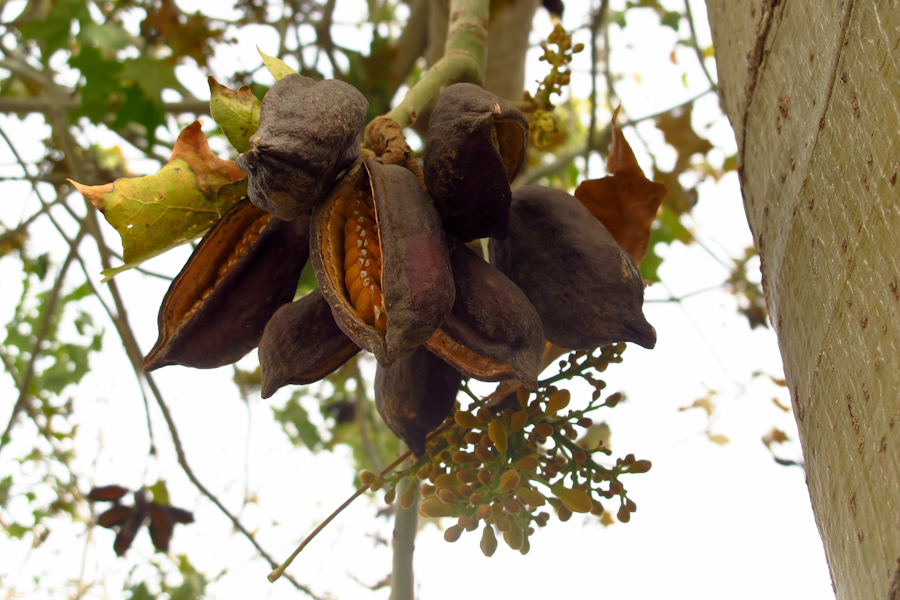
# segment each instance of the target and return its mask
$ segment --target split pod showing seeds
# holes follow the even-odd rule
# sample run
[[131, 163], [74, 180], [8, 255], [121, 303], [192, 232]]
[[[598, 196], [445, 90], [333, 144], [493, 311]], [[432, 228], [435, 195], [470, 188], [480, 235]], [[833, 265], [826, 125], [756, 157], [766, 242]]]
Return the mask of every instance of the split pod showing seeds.
[[422, 347], [413, 352], [397, 360], [393, 366], [386, 368], [379, 366], [376, 371], [375, 384], [376, 408], [385, 423], [397, 437], [403, 440], [418, 458], [426, 452], [426, 435], [443, 422], [453, 407], [462, 377], [458, 371]]
[[458, 369], [467, 376], [483, 381], [498, 381], [514, 378], [534, 390], [544, 343], [544, 337], [540, 317], [522, 290], [499, 271], [491, 266], [458, 240], [450, 238], [450, 259], [456, 291], [456, 299], [450, 315], [427, 343], [430, 350]]
[[162, 303], [158, 317], [159, 339], [143, 362], [144, 370], [149, 371], [172, 364], [201, 368], [214, 368], [237, 361], [258, 344], [267, 321], [280, 306], [292, 300], [300, 276], [309, 254], [309, 216], [290, 221], [282, 221], [245, 200], [240, 202], [222, 217], [202, 240], [170, 287]]
[[441, 95], [432, 113], [424, 156], [424, 174], [427, 187], [448, 232], [465, 241], [490, 236], [502, 238], [506, 235], [508, 209], [510, 201], [510, 183], [517, 175], [525, 161], [528, 131], [527, 122], [519, 110], [499, 97], [473, 84], [460, 83], [448, 87]]
[[326, 80], [318, 82], [298, 74], [290, 74], [279, 80], [266, 94], [261, 102], [259, 128], [249, 141], [249, 150], [238, 157], [236, 164], [249, 175], [248, 195], [253, 203], [283, 219], [290, 220], [303, 215], [324, 199], [340, 173], [354, 162], [360, 155], [359, 134], [364, 124], [368, 106], [365, 97], [351, 85], [337, 80]]
[[280, 387], [290, 384], [308, 384], [319, 380], [338, 369], [361, 349], [343, 333], [334, 321], [328, 302], [324, 299], [321, 290], [317, 289], [301, 299], [281, 307], [272, 317], [266, 326], [259, 345], [259, 356], [262, 378], [261, 396], [268, 399]]
[[539, 186], [525, 186], [514, 192], [510, 212], [509, 234], [506, 240], [491, 239], [489, 246], [491, 263], [504, 273], [524, 291], [539, 313], [547, 341], [571, 350], [589, 350], [609, 343], [634, 342], [647, 348], [655, 346], [655, 332], [642, 315], [643, 281], [632, 259], [616, 242], [607, 229], [576, 199], [563, 191]]
[[427, 341], [449, 314], [454, 302], [455, 292], [446, 243], [439, 217], [415, 176], [408, 169], [393, 165], [382, 165], [370, 158], [353, 168], [341, 181], [327, 200], [313, 214], [311, 257], [322, 292], [330, 305], [338, 326], [359, 346], [373, 353], [381, 366], [388, 366], [399, 357]]

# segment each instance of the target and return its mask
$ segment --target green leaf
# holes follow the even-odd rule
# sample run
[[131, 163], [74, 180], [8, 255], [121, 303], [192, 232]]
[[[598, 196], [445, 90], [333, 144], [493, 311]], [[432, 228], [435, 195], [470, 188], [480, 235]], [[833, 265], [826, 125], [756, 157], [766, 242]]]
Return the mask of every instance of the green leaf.
[[212, 117], [220, 127], [233, 147], [239, 152], [246, 152], [249, 148], [249, 138], [258, 129], [261, 102], [252, 92], [248, 86], [243, 86], [236, 91], [230, 89], [218, 83], [211, 75], [208, 79], [211, 94], [210, 103], [210, 109]]
[[292, 443], [297, 446], [304, 446], [315, 451], [321, 445], [322, 441], [316, 426], [310, 422], [308, 412], [300, 403], [300, 394], [294, 393], [283, 408], [272, 407], [274, 419], [281, 423]]
[[34, 20], [20, 26], [19, 30], [26, 39], [33, 39], [42, 44], [43, 56], [45, 60], [58, 50], [69, 48], [71, 45], [70, 41], [72, 25], [76, 21], [81, 24], [92, 23], [87, 3], [82, 0], [60, 0], [54, 5], [45, 18]]
[[278, 58], [267, 55], [257, 48], [258, 52], [263, 60], [264, 64], [276, 81], [277, 81], [289, 74], [298, 72]]
[[154, 58], [149, 55], [142, 55], [134, 59], [129, 59], [124, 62], [123, 76], [132, 80], [144, 90], [150, 98], [157, 100], [161, 98], [161, 94], [164, 89], [171, 89], [183, 94], [187, 91], [177, 79], [175, 74], [174, 65], [166, 60]]
[[78, 55], [71, 58], [69, 64], [81, 72], [84, 82], [78, 90], [81, 100], [80, 106], [72, 112], [72, 118], [86, 117], [95, 123], [104, 121], [116, 104], [121, 104], [125, 94], [120, 77], [123, 68], [120, 62], [112, 60], [106, 60], [99, 49], [91, 46], [82, 46]]
[[106, 23], [99, 24], [91, 22], [83, 24], [79, 33], [76, 37], [82, 44], [89, 45], [95, 45], [105, 52], [111, 53], [116, 50], [121, 50], [131, 45], [135, 45], [137, 40], [125, 29], [117, 25]]
[[147, 488], [150, 492], [152, 494], [153, 502], [160, 505], [166, 506], [170, 504], [169, 495], [165, 481], [161, 479]]
[[102, 212], [107, 220], [119, 233], [122, 238], [125, 266], [103, 272], [106, 281], [116, 274], [199, 236], [221, 217], [234, 203], [238, 195], [232, 187], [227, 190], [233, 193], [218, 194], [221, 188], [246, 176], [230, 161], [223, 161], [212, 154], [198, 120], [182, 131], [174, 147], [171, 159], [156, 175], [119, 179], [112, 183], [101, 186], [85, 186], [71, 181], [83, 196]]
[[150, 98], [145, 91], [136, 85], [124, 89], [125, 101], [116, 111], [116, 117], [110, 125], [111, 129], [124, 129], [128, 123], [135, 123], [145, 128], [148, 146], [153, 146], [156, 142], [155, 132], [157, 127], [165, 124], [165, 112], [161, 103]]
[[128, 600], [155, 600], [155, 596], [149, 590], [145, 583], [142, 582], [123, 590], [131, 594]]

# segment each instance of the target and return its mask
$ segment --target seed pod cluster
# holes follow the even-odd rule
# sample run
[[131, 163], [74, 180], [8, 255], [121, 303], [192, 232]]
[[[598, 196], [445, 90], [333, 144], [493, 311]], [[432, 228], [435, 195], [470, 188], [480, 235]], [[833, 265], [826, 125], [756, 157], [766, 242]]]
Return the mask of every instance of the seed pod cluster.
[[298, 74], [290, 74], [279, 80], [262, 99], [258, 131], [249, 140], [249, 150], [238, 157], [236, 164], [249, 175], [249, 196], [253, 203], [285, 220], [295, 219], [305, 214], [324, 199], [340, 174], [360, 156], [358, 136], [364, 124], [368, 103], [363, 95], [351, 85], [337, 80], [326, 80], [318, 82]]
[[159, 339], [144, 361], [143, 368], [147, 371], [172, 364], [201, 368], [212, 368], [235, 362], [256, 346], [270, 317], [282, 305], [291, 300], [309, 252], [309, 218], [305, 217], [289, 222], [274, 217], [245, 200], [239, 203], [223, 216], [203, 239], [170, 287], [161, 306], [158, 319]]

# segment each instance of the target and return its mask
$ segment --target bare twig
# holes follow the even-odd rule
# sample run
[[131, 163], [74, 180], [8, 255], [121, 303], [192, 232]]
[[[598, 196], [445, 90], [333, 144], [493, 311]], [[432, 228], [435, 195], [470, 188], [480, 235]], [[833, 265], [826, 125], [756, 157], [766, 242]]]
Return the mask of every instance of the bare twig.
[[[589, 102], [590, 110], [590, 119], [587, 140], [584, 153], [585, 165], [585, 179], [589, 178], [590, 153], [594, 150], [597, 114], [597, 90], [599, 51], [597, 43], [601, 27], [606, 20], [606, 14], [608, 10], [608, 0], [603, 0], [596, 14], [592, 17], [590, 26], [591, 60], [591, 90]], [[605, 53], [604, 62], [608, 64], [608, 47], [604, 47]]]
[[713, 91], [718, 91], [717, 83], [713, 78], [707, 68], [704, 59], [703, 53], [699, 46], [696, 34], [695, 25], [690, 6], [690, 0], [685, 0], [685, 15], [689, 24], [691, 34], [690, 37], [690, 43], [696, 54], [699, 63]]

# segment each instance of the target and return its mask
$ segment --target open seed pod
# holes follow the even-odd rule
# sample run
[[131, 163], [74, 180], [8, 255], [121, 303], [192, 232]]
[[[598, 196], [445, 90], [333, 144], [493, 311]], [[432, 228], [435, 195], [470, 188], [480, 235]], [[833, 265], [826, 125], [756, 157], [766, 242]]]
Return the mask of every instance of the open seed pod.
[[308, 384], [319, 380], [338, 369], [361, 349], [343, 333], [335, 322], [329, 304], [317, 288], [305, 297], [278, 309], [266, 326], [259, 344], [259, 356], [262, 378], [261, 394], [263, 398], [271, 397], [278, 388], [289, 384]]
[[214, 368], [237, 361], [258, 344], [267, 321], [280, 306], [291, 301], [309, 253], [309, 216], [288, 222], [277, 218], [245, 200], [240, 202], [222, 217], [203, 239], [172, 284], [163, 300], [158, 317], [159, 339], [142, 364], [145, 371], [173, 364], [202, 368]]
[[425, 453], [425, 441], [427, 434], [440, 425], [452, 410], [462, 378], [461, 373], [421, 346], [413, 352], [397, 360], [393, 366], [386, 368], [379, 366], [376, 371], [375, 386], [376, 407], [384, 422], [398, 438], [402, 439], [418, 458]]
[[382, 165], [370, 158], [359, 165], [344, 177], [324, 204], [314, 211], [311, 245], [312, 262], [323, 294], [330, 305], [339, 327], [362, 348], [373, 353], [381, 366], [388, 366], [399, 357], [427, 340], [452, 310], [455, 293], [445, 237], [438, 215], [415, 176], [407, 169], [394, 165]]
[[606, 228], [576, 199], [563, 191], [539, 186], [526, 186], [515, 191], [510, 210], [509, 235], [505, 241], [489, 240], [490, 262], [504, 273], [524, 291], [539, 313], [547, 340], [559, 346], [573, 350], [589, 350], [609, 343], [634, 342], [647, 348], [655, 346], [656, 334], [642, 314], [643, 280], [630, 256], [619, 246]]
[[527, 122], [519, 110], [499, 97], [473, 84], [459, 83], [448, 87], [439, 98], [431, 117], [424, 157], [424, 175], [427, 188], [443, 221], [446, 230], [463, 241], [490, 236], [501, 238], [506, 236], [507, 216], [511, 196], [509, 184], [519, 172], [525, 161], [528, 130]]
[[365, 97], [351, 85], [337, 80], [326, 80], [318, 82], [298, 74], [290, 74], [279, 80], [266, 94], [261, 102], [259, 128], [249, 141], [249, 150], [238, 157], [236, 164], [249, 175], [248, 195], [255, 204], [283, 219], [290, 220], [307, 213], [326, 196], [339, 174], [356, 160], [360, 153], [359, 134], [364, 124], [368, 106]]
[[544, 336], [540, 318], [534, 307], [520, 288], [459, 241], [450, 238], [450, 259], [456, 291], [456, 299], [450, 315], [427, 343], [430, 350], [467, 376], [483, 381], [499, 381], [507, 379], [517, 379], [530, 389], [535, 389], [539, 365], [544, 348]]

